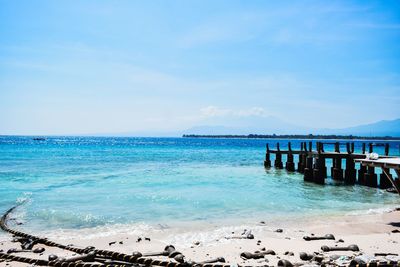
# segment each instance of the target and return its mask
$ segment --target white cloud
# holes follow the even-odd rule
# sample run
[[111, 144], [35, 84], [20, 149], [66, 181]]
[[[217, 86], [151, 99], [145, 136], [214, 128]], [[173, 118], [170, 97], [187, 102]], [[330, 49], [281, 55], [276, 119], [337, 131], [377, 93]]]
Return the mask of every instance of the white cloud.
[[200, 109], [201, 115], [203, 118], [220, 117], [245, 117], [256, 116], [263, 117], [267, 116], [267, 113], [265, 109], [261, 107], [253, 107], [246, 109], [240, 109], [236, 110], [232, 109], [226, 109], [215, 106], [208, 106]]
[[201, 108], [200, 111], [202, 116], [205, 117], [215, 117], [226, 116], [230, 114], [231, 112], [232, 111], [228, 109], [224, 109], [214, 106], [206, 106], [208, 107]]

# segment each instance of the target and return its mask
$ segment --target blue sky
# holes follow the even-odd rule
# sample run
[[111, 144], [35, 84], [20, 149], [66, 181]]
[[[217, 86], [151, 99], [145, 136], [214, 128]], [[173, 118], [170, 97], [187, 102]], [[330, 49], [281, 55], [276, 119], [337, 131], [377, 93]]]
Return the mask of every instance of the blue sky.
[[249, 121], [271, 117], [299, 126], [338, 128], [400, 117], [400, 1], [12, 1], [0, 0], [0, 134], [66, 134], [144, 132], [171, 132], [196, 126]]

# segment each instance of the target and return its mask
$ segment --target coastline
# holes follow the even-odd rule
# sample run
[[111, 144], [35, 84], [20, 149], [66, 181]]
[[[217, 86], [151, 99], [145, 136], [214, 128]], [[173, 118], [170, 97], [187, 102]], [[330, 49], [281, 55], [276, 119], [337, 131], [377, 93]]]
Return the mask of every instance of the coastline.
[[[272, 265], [276, 266], [279, 259], [286, 259], [293, 263], [307, 263], [299, 259], [299, 252], [321, 252], [321, 245], [336, 246], [347, 246], [351, 244], [358, 244], [360, 252], [342, 251], [323, 253], [328, 257], [334, 255], [347, 256], [364, 255], [364, 257], [373, 257], [375, 253], [395, 253], [400, 254], [400, 233], [395, 232], [400, 230], [400, 210], [398, 209], [381, 213], [358, 215], [332, 216], [322, 217], [318, 220], [290, 221], [285, 225], [278, 225], [266, 222], [255, 222], [245, 225], [228, 226], [193, 225], [192, 229], [179, 227], [163, 228], [144, 228], [139, 231], [133, 227], [115, 232], [111, 232], [101, 228], [48, 232], [46, 237], [63, 244], [73, 244], [80, 247], [93, 246], [100, 249], [108, 249], [130, 254], [134, 251], [147, 252], [162, 251], [165, 246], [171, 244], [188, 259], [196, 262], [223, 256], [228, 264], [251, 265]], [[20, 256], [30, 256], [46, 259], [49, 254], [53, 253], [59, 256], [69, 257], [74, 254], [59, 249], [37, 245], [34, 247], [45, 247], [46, 251], [40, 256], [30, 253], [19, 253]], [[246, 260], [241, 259], [239, 254], [246, 251], [252, 253], [263, 248], [275, 250], [276, 255], [267, 255], [263, 258]], [[20, 244], [11, 242], [12, 236], [8, 234], [0, 236], [0, 249], [6, 251], [11, 248], [16, 248]], [[337, 240], [327, 240], [307, 241], [303, 240], [303, 236], [312, 234], [319, 236], [332, 233]], [[246, 229], [252, 232], [254, 239], [226, 239], [226, 237], [239, 236]], [[28, 266], [28, 264], [22, 264], [13, 262], [11, 266]], [[388, 258], [400, 260], [399, 256], [391, 256]], [[0, 262], [0, 266], [10, 266], [5, 262]], [[342, 257], [343, 264], [350, 260]], [[338, 243], [339, 238], [345, 241]], [[283, 229], [277, 233], [276, 229]], [[150, 241], [145, 240], [146, 236]], [[142, 239], [139, 243], [138, 238]]]
[[183, 138], [192, 138], [215, 139], [252, 139], [275, 140], [311, 140], [309, 141], [318, 140], [326, 140], [349, 141], [393, 141], [395, 142], [400, 140], [400, 137], [394, 136], [384, 136], [386, 137], [378, 136], [363, 136], [341, 135], [317, 135], [319, 134], [313, 135], [314, 134], [308, 135], [268, 135], [258, 134], [236, 135], [229, 135], [231, 134], [223, 135], [209, 135], [185, 134], [180, 137]]

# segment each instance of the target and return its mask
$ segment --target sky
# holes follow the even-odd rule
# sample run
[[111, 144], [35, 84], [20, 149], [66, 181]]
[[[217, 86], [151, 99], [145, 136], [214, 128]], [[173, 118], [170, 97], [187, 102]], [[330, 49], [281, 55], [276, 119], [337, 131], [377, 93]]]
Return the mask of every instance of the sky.
[[64, 134], [139, 133], [172, 132], [198, 126], [251, 121], [256, 123], [268, 118], [303, 127], [342, 128], [383, 120], [400, 119], [400, 1], [205, 1], [87, 1], [16, 1], [0, 0], [0, 134]]

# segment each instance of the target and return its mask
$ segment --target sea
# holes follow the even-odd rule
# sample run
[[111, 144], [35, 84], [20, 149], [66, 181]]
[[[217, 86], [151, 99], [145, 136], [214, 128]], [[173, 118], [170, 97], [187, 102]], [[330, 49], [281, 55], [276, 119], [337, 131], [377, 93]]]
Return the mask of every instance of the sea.
[[[349, 186], [327, 179], [326, 185], [318, 185], [304, 181], [301, 173], [290, 173], [284, 170], [265, 169], [263, 165], [266, 143], [273, 149], [278, 142], [283, 150], [290, 140], [293, 149], [299, 149], [301, 140], [210, 138], [155, 138], [111, 137], [72, 137], [54, 136], [37, 138], [30, 136], [0, 136], [0, 214], [17, 204], [21, 204], [13, 216], [20, 228], [32, 232], [90, 229], [111, 229], [115, 225], [122, 226], [170, 227], [182, 225], [199, 225], [203, 224], [232, 225], [251, 222], [295, 221], [302, 218], [364, 214], [384, 212], [400, 206], [400, 196], [378, 189], [357, 185]], [[384, 141], [390, 143], [390, 154], [399, 156], [400, 141]], [[379, 142], [375, 141], [355, 141], [355, 152], [360, 152], [362, 142]], [[374, 151], [383, 155], [383, 147], [379, 147]], [[333, 146], [326, 146], [325, 150], [333, 150]], [[331, 164], [328, 160], [328, 176]]]

